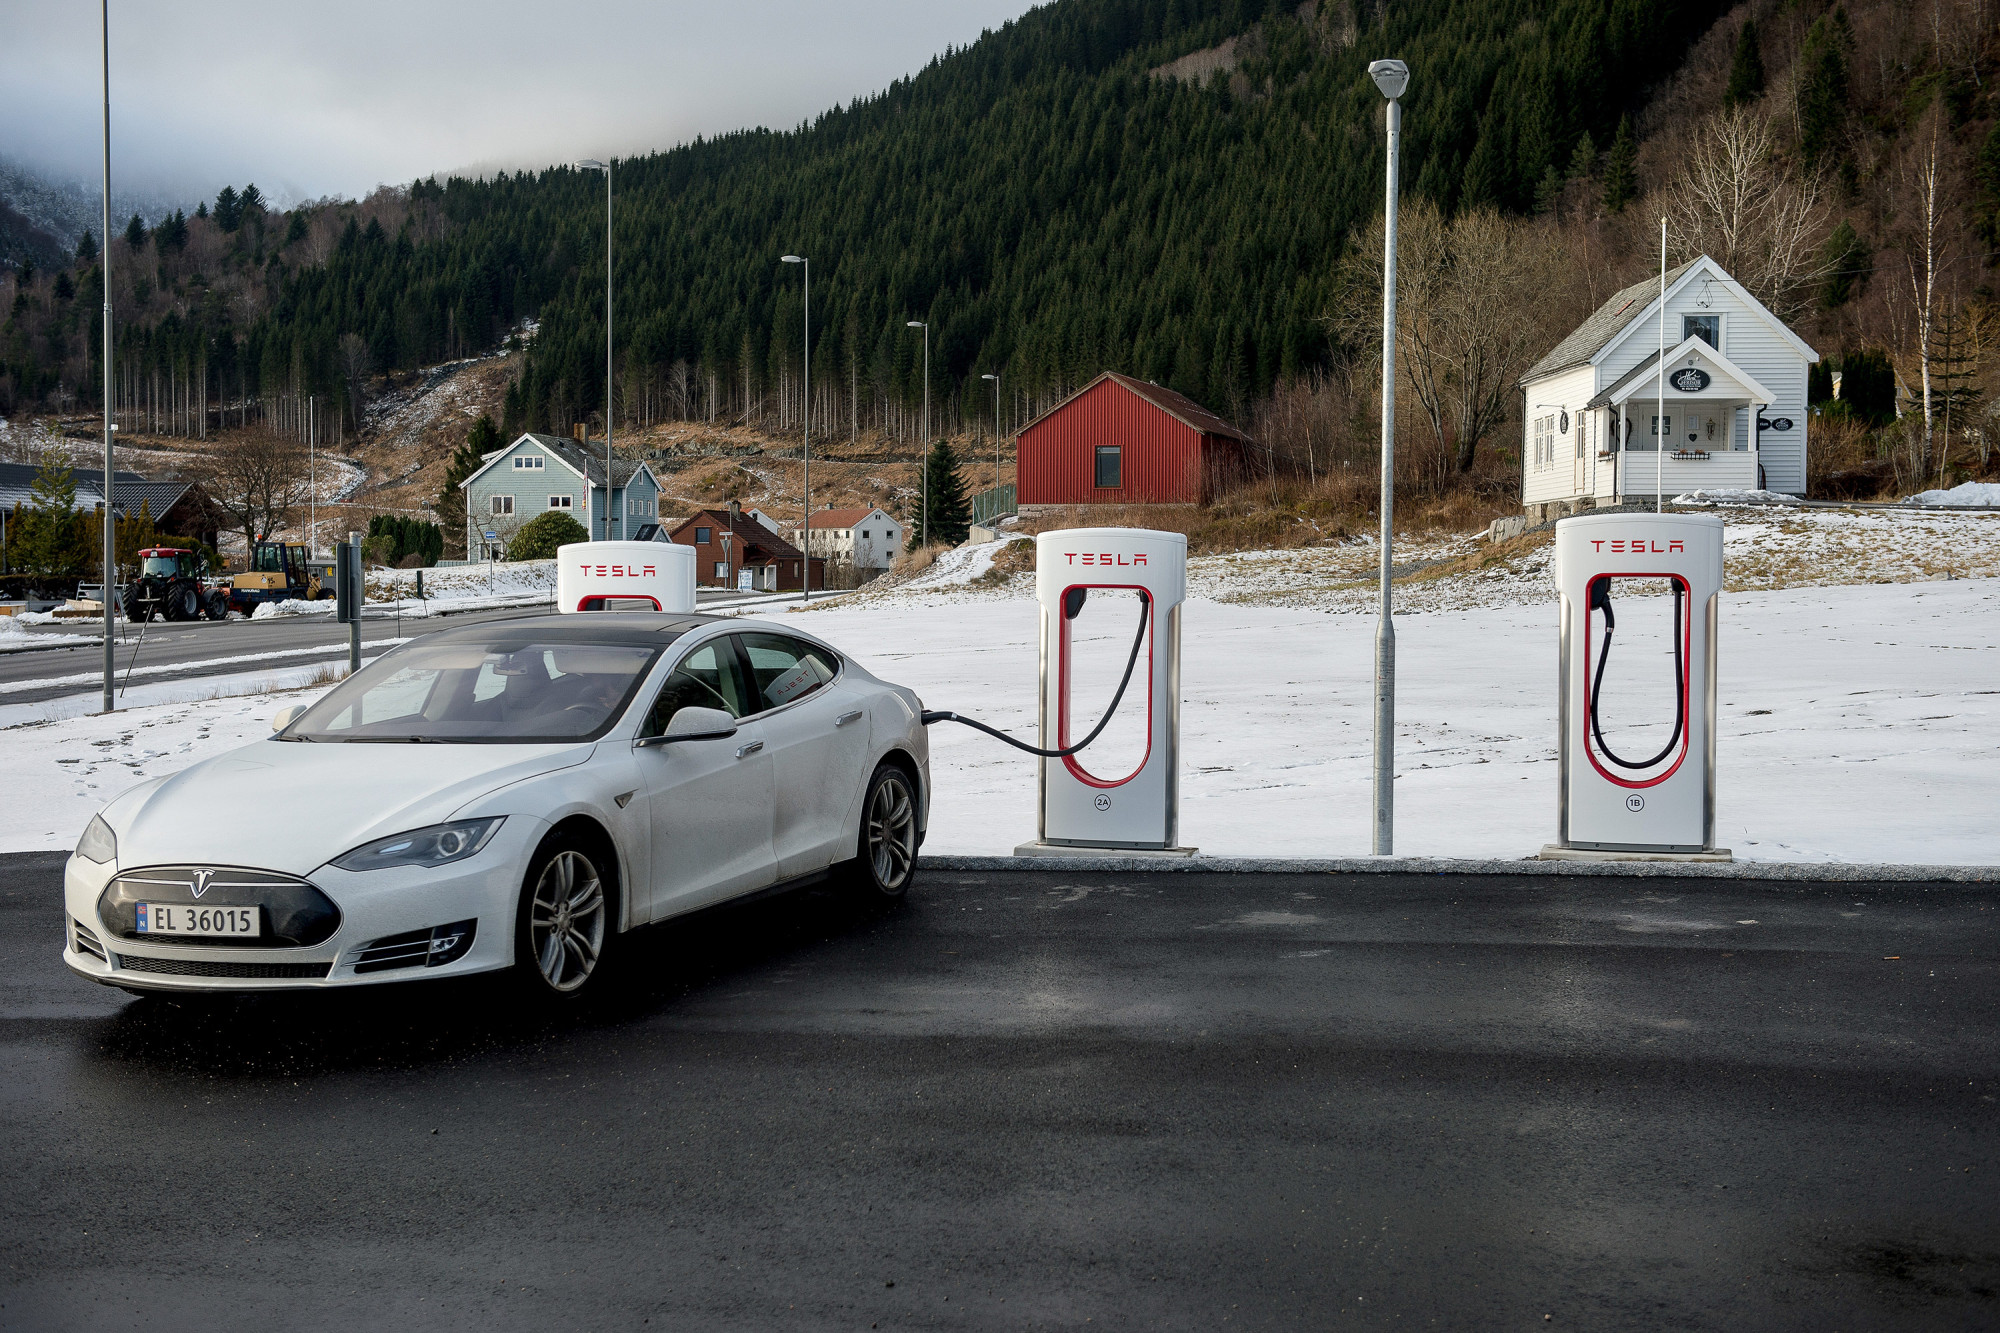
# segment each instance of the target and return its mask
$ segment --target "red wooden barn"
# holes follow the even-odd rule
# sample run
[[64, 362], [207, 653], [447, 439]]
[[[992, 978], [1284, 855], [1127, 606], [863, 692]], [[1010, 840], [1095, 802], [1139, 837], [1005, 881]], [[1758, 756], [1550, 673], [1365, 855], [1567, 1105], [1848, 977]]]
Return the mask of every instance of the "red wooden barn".
[[1244, 471], [1249, 437], [1180, 393], [1109, 370], [1022, 429], [1019, 435], [1018, 502], [1024, 509], [1062, 505], [1200, 503]]

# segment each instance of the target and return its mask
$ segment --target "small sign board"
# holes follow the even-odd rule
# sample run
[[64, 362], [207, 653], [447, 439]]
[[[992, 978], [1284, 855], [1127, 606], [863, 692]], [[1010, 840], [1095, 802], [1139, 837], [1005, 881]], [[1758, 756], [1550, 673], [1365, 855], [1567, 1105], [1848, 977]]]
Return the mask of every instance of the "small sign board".
[[1792, 419], [1783, 417], [1768, 419], [1759, 417], [1758, 426], [1759, 431], [1786, 432], [1792, 430], [1794, 426]]
[[1706, 390], [1712, 381], [1708, 373], [1697, 367], [1686, 367], [1668, 376], [1669, 382], [1676, 391], [1683, 393], [1697, 393]]
[[754, 571], [747, 569], [739, 569], [737, 580], [737, 587], [739, 591], [748, 592], [754, 590]]
[[499, 538], [497, 531], [491, 530], [485, 530], [482, 535], [487, 542], [491, 543], [498, 542]]

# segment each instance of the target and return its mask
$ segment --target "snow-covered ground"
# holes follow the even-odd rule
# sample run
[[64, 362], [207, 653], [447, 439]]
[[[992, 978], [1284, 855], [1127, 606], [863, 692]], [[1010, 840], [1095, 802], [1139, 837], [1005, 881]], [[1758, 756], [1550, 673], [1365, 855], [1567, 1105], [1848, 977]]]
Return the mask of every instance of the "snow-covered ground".
[[[1720, 645], [1718, 841], [1746, 860], [2000, 864], [2000, 824], [1990, 809], [2000, 756], [2000, 516], [1733, 510]], [[1346, 547], [1196, 559], [1184, 618], [1182, 840], [1212, 855], [1355, 856], [1368, 850], [1372, 626], [1360, 580], [1373, 559], [1362, 542]], [[1553, 837], [1555, 814], [1555, 626], [1543, 544], [1526, 538], [1491, 555], [1473, 538], [1399, 541], [1398, 558], [1455, 560], [1400, 589], [1397, 850], [1400, 854], [1499, 858], [1530, 854]], [[998, 546], [950, 552], [922, 577], [819, 605], [798, 619], [885, 677], [916, 687], [930, 707], [954, 709], [1032, 737], [1037, 634], [1031, 575], [986, 578]], [[262, 735], [266, 719], [296, 693], [136, 707], [112, 718], [83, 717], [9, 731], [0, 794], [13, 809], [0, 848], [70, 845], [93, 810], [124, 785]], [[1034, 761], [967, 729], [941, 724], [931, 732], [937, 799], [927, 852], [1005, 853], [1034, 834]]]
[[1956, 506], [2000, 506], [2000, 483], [1967, 482], [1953, 488], [1928, 490], [1910, 497], [1911, 503]]

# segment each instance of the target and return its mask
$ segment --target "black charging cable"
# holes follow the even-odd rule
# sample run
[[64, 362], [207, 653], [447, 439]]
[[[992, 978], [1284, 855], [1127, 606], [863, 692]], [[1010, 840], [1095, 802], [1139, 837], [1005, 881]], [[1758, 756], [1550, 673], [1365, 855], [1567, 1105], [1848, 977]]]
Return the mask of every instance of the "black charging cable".
[[1676, 708], [1674, 729], [1664, 748], [1652, 758], [1636, 762], [1626, 760], [1613, 753], [1603, 737], [1600, 716], [1603, 678], [1609, 657], [1615, 624], [1610, 595], [1610, 576], [1604, 576], [1592, 581], [1589, 587], [1588, 609], [1603, 612], [1605, 626], [1603, 645], [1591, 688], [1589, 721], [1600, 752], [1613, 764], [1629, 770], [1650, 768], [1666, 759], [1680, 741], [1686, 723], [1686, 667], [1683, 654], [1683, 588], [1677, 580], [1670, 580], [1674, 600], [1673, 633]]
[[[1114, 715], [1130, 682], [1140, 650], [1143, 645], [1150, 614], [1150, 595], [1140, 590], [1141, 615], [1124, 674], [1117, 691], [1099, 723], [1083, 741], [1063, 749], [1045, 749], [1033, 746], [981, 722], [947, 711], [926, 710], [921, 715], [922, 724], [928, 726], [940, 721], [956, 722], [983, 732], [1027, 753], [1048, 758], [1065, 758], [1082, 750], [1095, 740]], [[1086, 589], [1074, 588], [1065, 593], [1063, 612], [1065, 620], [1074, 620], [1083, 606]]]

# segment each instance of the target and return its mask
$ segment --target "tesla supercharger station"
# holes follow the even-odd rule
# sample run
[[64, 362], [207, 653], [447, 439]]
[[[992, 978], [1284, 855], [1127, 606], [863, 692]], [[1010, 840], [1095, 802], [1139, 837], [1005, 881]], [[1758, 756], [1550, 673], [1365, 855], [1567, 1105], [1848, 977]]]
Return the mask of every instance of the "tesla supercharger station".
[[1138, 707], [1144, 710], [1143, 753], [1133, 768], [1128, 761], [1108, 762], [1097, 743], [1069, 756], [1039, 758], [1039, 841], [1018, 847], [1017, 854], [1046, 854], [1102, 849], [1178, 854], [1194, 850], [1177, 847], [1181, 612], [1185, 596], [1186, 538], [1182, 534], [1139, 529], [1106, 528], [1051, 531], [1037, 537], [1037, 588], [1041, 637], [1039, 743], [1044, 750], [1064, 750], [1086, 738], [1109, 702], [1109, 685], [1103, 698], [1078, 697], [1075, 646], [1079, 620], [1095, 595], [1100, 610], [1139, 595], [1146, 618], [1142, 634], [1126, 628], [1110, 632], [1121, 667], [1134, 640], [1140, 646], [1118, 716]]
[[[1714, 849], [1716, 629], [1723, 564], [1723, 521], [1712, 515], [1618, 514], [1566, 518], [1556, 524], [1554, 572], [1560, 603], [1559, 841], [1543, 855], [1629, 853], [1728, 858], [1728, 851]], [[1640, 647], [1632, 642], [1641, 616], [1671, 628]], [[1620, 607], [1626, 616], [1626, 640], [1617, 639]]]
[[665, 542], [595, 541], [560, 545], [557, 554], [557, 610], [564, 612], [611, 610], [650, 610], [691, 613], [695, 608], [696, 553], [693, 547]]

